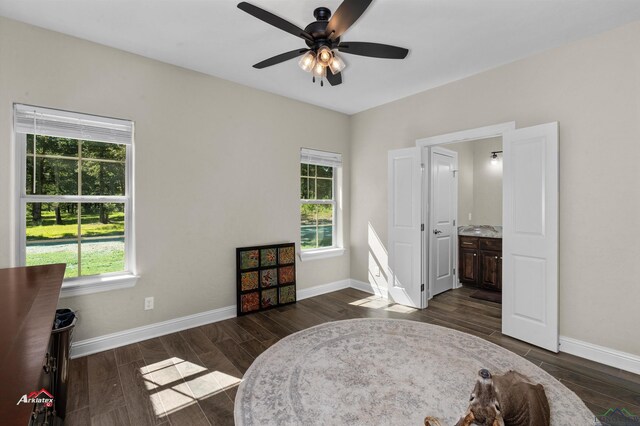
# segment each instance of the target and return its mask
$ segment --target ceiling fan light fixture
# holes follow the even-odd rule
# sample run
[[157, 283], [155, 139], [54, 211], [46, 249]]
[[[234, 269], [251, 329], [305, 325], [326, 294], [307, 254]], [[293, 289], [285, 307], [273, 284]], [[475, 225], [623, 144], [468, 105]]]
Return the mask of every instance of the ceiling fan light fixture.
[[284, 19], [246, 1], [242, 1], [236, 5], [239, 9], [268, 24], [303, 40], [307, 44], [305, 49], [296, 49], [276, 55], [253, 65], [257, 69], [263, 69], [296, 58], [301, 69], [313, 74], [313, 82], [319, 77], [321, 86], [325, 77], [330, 85], [334, 86], [342, 84], [342, 71], [346, 65], [342, 59], [336, 56], [336, 51], [347, 54], [357, 55], [376, 58], [397, 59], [404, 59], [409, 53], [408, 49], [385, 44], [366, 42], [346, 42], [341, 41], [343, 35], [363, 14], [373, 0], [342, 0], [333, 15], [327, 7], [317, 7], [313, 13], [315, 20], [309, 24], [303, 29]]
[[341, 72], [346, 66], [345, 62], [338, 56], [334, 54], [329, 64], [330, 69], [333, 74], [337, 74]]
[[312, 71], [313, 76], [321, 79], [326, 77], [326, 68], [321, 62], [317, 61]]
[[316, 63], [316, 57], [314, 53], [315, 52], [309, 51], [302, 56], [298, 63], [301, 69], [307, 72], [311, 72], [314, 67]]
[[333, 54], [331, 50], [328, 46], [323, 46], [318, 49], [317, 55], [316, 57], [318, 62], [321, 63], [324, 67], [329, 66], [330, 62], [332, 61], [333, 55]]

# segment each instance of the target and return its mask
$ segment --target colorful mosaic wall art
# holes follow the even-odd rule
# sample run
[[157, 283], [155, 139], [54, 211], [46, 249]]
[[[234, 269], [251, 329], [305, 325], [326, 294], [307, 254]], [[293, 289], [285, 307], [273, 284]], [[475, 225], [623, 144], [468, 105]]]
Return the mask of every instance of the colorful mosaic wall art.
[[291, 303], [296, 301], [296, 290], [295, 285], [289, 285], [291, 286], [286, 286], [280, 287], [280, 291], [279, 296], [280, 296], [279, 301], [280, 304], [286, 304]]
[[294, 243], [239, 248], [236, 249], [237, 259], [237, 291], [238, 303], [237, 312], [238, 316], [296, 302], [295, 247]]
[[241, 273], [241, 287], [242, 291], [254, 290], [258, 288], [258, 271], [253, 271], [251, 272], [247, 272]]

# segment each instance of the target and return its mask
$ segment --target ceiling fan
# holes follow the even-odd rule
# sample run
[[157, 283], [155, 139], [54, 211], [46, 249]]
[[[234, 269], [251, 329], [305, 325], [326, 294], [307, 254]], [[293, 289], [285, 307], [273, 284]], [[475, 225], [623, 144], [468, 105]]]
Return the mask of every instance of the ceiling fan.
[[392, 59], [404, 59], [408, 53], [408, 49], [384, 44], [365, 42], [341, 42], [340, 38], [343, 34], [365, 11], [372, 0], [344, 0], [331, 17], [331, 10], [325, 7], [319, 7], [314, 10], [313, 14], [316, 20], [302, 29], [284, 19], [251, 4], [246, 2], [239, 3], [236, 7], [265, 22], [302, 39], [306, 42], [307, 48], [297, 49], [277, 55], [253, 65], [254, 68], [261, 69], [301, 56], [298, 64], [304, 71], [312, 72], [314, 83], [318, 77], [322, 86], [324, 77], [333, 86], [337, 85], [342, 83], [342, 71], [346, 66], [343, 60], [336, 54], [336, 50], [345, 53], [370, 57]]

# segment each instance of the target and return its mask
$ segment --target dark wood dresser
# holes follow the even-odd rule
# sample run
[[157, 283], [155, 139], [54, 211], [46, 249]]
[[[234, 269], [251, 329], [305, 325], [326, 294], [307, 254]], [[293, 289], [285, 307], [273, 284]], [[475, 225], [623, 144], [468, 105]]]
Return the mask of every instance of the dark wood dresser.
[[501, 290], [502, 286], [502, 238], [479, 237], [459, 236], [459, 279], [462, 284], [471, 285], [491, 290]]
[[[23, 395], [35, 397], [42, 388], [50, 391], [51, 373], [54, 368], [49, 358], [52, 330], [65, 269], [65, 264], [0, 269], [0, 327], [0, 424], [24, 426], [30, 424], [34, 410], [44, 409], [37, 404], [27, 403], [17, 404]], [[53, 425], [54, 421], [50, 419], [49, 424]]]

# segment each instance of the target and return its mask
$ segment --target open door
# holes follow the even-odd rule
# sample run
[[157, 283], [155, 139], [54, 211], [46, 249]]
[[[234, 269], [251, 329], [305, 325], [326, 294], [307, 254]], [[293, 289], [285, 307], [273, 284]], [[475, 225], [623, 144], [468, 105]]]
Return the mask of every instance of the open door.
[[503, 292], [502, 333], [558, 353], [558, 123], [549, 123], [537, 126], [509, 131], [503, 134]]
[[430, 190], [429, 233], [428, 238], [430, 242], [429, 251], [429, 298], [446, 291], [453, 289], [455, 285], [455, 279], [454, 270], [456, 262], [455, 253], [456, 238], [457, 234], [455, 224], [457, 213], [457, 178], [456, 173], [458, 166], [458, 153], [441, 147], [432, 147], [430, 151]]
[[388, 260], [389, 270], [388, 289], [390, 295], [396, 303], [421, 309], [422, 293], [424, 286], [421, 279], [421, 162], [419, 149], [415, 147], [389, 151], [388, 156]]

